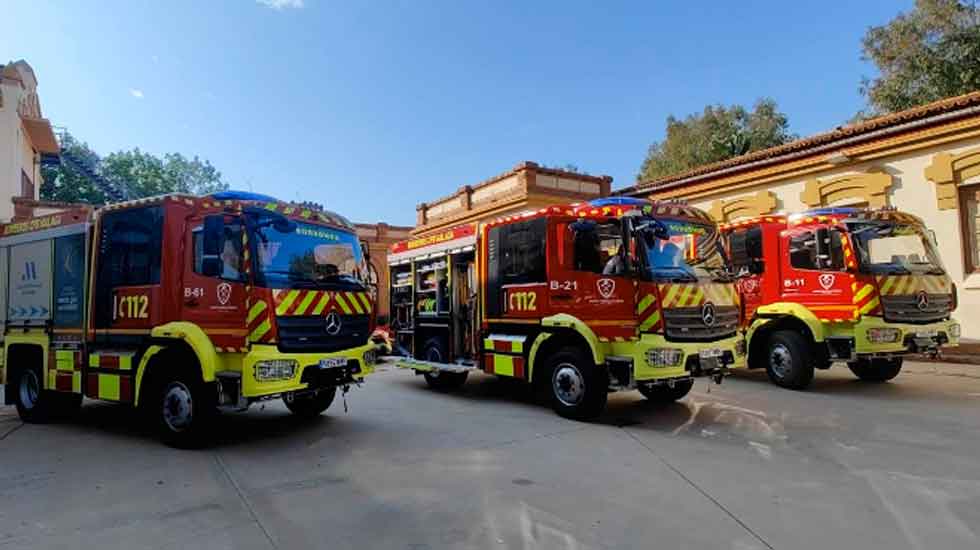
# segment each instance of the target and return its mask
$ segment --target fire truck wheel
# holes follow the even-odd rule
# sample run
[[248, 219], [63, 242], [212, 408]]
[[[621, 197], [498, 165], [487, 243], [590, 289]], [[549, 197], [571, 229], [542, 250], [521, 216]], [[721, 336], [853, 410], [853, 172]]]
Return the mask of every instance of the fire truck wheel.
[[638, 387], [641, 394], [647, 399], [653, 402], [660, 403], [668, 403], [676, 401], [686, 396], [691, 390], [694, 383], [694, 379], [689, 379], [676, 382], [672, 388], [665, 384], [659, 385], [643, 385]]
[[216, 412], [215, 396], [209, 394], [207, 385], [190, 373], [179, 373], [162, 380], [156, 393], [155, 416], [161, 439], [169, 445], [180, 448], [191, 448], [203, 445]]
[[883, 382], [891, 380], [899, 374], [903, 365], [903, 360], [900, 356], [899, 358], [890, 358], [860, 359], [854, 362], [849, 362], [848, 366], [853, 373], [861, 380], [871, 382]]
[[288, 394], [283, 397], [283, 401], [287, 408], [295, 415], [306, 418], [311, 418], [319, 415], [326, 411], [332, 403], [336, 394], [336, 388], [328, 388], [314, 392], [300, 395]]
[[597, 417], [602, 411], [607, 401], [608, 379], [607, 374], [596, 366], [591, 358], [577, 348], [564, 347], [548, 359], [546, 372], [550, 373], [551, 396], [554, 410], [563, 417], [579, 420], [585, 420]]
[[794, 331], [785, 330], [773, 333], [770, 337], [768, 344], [766, 370], [771, 381], [780, 386], [791, 389], [804, 389], [811, 383], [814, 373], [814, 361], [806, 340], [803, 335]]
[[50, 420], [54, 408], [55, 392], [43, 390], [38, 368], [25, 368], [20, 370], [14, 379], [17, 385], [15, 391], [15, 402], [17, 411], [22, 421], [30, 423], [38, 423]]

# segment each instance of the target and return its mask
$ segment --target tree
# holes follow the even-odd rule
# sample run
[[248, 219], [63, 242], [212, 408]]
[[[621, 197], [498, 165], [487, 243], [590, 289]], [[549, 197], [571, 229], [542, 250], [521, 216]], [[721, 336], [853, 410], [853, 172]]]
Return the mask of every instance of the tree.
[[980, 10], [976, 2], [963, 2], [956, 0], [917, 0], [912, 11], [900, 14], [886, 25], [869, 28], [862, 41], [863, 58], [874, 63], [878, 70], [878, 78], [862, 78], [861, 91], [867, 98], [874, 115], [906, 109], [943, 98], [970, 92], [980, 89]]
[[682, 172], [704, 165], [785, 143], [796, 137], [788, 132], [788, 117], [779, 111], [774, 100], [764, 98], [757, 101], [751, 112], [741, 105], [724, 106], [720, 105], [707, 106], [701, 114], [691, 115], [681, 121], [672, 115], [667, 118], [665, 140], [651, 144], [637, 177], [640, 182]]
[[[203, 195], [228, 188], [221, 175], [209, 161], [197, 158], [188, 159], [179, 153], [167, 153], [161, 158], [137, 149], [117, 152], [101, 158], [85, 144], [66, 132], [62, 139], [63, 158], [69, 155], [109, 181], [126, 189], [132, 199], [177, 192]], [[69, 202], [85, 202], [99, 205], [107, 202], [106, 196], [94, 179], [76, 170], [65, 161], [59, 167], [46, 169], [43, 175], [44, 183], [41, 189], [41, 199]]]

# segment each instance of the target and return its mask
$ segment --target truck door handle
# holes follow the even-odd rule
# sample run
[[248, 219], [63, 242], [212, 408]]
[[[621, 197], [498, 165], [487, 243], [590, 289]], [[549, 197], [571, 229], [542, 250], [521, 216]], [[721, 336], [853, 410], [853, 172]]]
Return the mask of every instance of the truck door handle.
[[557, 300], [572, 300], [573, 296], [570, 294], [552, 294], [550, 299]]

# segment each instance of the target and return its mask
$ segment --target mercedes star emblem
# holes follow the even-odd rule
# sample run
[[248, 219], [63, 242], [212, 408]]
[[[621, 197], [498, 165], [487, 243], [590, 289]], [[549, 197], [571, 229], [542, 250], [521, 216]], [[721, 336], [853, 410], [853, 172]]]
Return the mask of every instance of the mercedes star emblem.
[[342, 320], [340, 315], [335, 312], [331, 312], [326, 316], [325, 321], [325, 331], [330, 335], [337, 335], [340, 331], [342, 327]]
[[929, 299], [928, 294], [924, 291], [920, 291], [917, 297], [916, 304], [917, 308], [921, 311], [926, 309], [929, 305]]
[[701, 314], [703, 322], [706, 326], [712, 326], [715, 321], [715, 307], [712, 303], [708, 302], [702, 306]]

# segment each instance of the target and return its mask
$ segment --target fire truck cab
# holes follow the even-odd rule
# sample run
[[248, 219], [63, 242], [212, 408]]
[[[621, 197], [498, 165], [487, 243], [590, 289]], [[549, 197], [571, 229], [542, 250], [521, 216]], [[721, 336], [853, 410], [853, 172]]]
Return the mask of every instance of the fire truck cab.
[[0, 227], [0, 290], [4, 307], [1, 382], [6, 381], [5, 401], [16, 405], [23, 420], [42, 421], [73, 410], [85, 397], [133, 404], [156, 423], [164, 440], [177, 445], [199, 443], [215, 410], [242, 411], [254, 402], [281, 397], [289, 409], [300, 415], [320, 414], [330, 405], [338, 388], [345, 390], [371, 372], [376, 348], [368, 342], [373, 326], [373, 299], [368, 289], [363, 250], [351, 222], [332, 212], [312, 210], [250, 193], [225, 192], [203, 197], [171, 195], [115, 204], [100, 208], [65, 212]]
[[791, 215], [764, 216], [723, 226], [735, 269], [739, 272], [738, 287], [743, 306], [750, 368], [766, 368], [771, 381], [781, 386], [801, 390], [811, 382], [815, 369], [828, 369], [833, 362], [846, 362], [855, 375], [866, 381], [887, 381], [899, 375], [904, 356], [916, 353], [936, 353], [943, 347], [958, 344], [960, 325], [950, 317], [956, 306], [956, 289], [943, 267], [932, 234], [918, 217], [890, 209], [824, 208]]
[[471, 370], [519, 379], [534, 384], [549, 396], [558, 414], [583, 420], [600, 414], [610, 391], [637, 389], [650, 400], [671, 401], [689, 393], [695, 376], [710, 376], [719, 382], [731, 367], [744, 365], [744, 344], [738, 333], [739, 310], [732, 276], [727, 268], [718, 228], [706, 213], [685, 205], [616, 197], [565, 206], [554, 206], [477, 225], [465, 225], [442, 233], [394, 245], [389, 256], [392, 314], [390, 325], [397, 351], [403, 353], [398, 365], [420, 372], [432, 388], [447, 389], [463, 384]]

